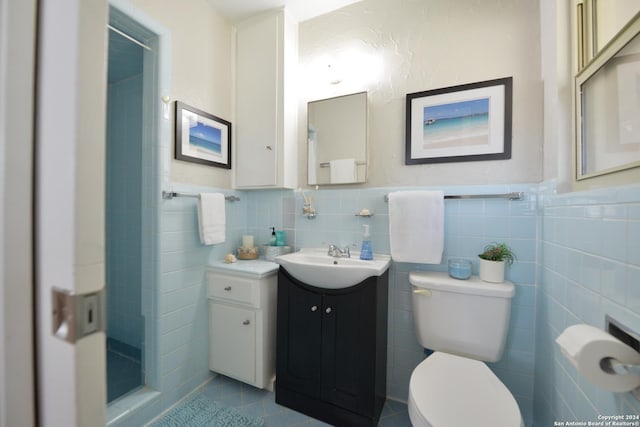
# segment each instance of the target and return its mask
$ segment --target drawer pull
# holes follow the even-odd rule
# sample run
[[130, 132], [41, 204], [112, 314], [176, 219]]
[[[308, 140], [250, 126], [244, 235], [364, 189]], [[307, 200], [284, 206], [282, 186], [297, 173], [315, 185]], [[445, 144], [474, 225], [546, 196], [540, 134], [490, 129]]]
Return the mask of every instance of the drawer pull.
[[245, 320], [241, 323], [244, 325], [248, 325], [250, 324], [250, 320]]
[[332, 312], [332, 308], [331, 307], [327, 307], [325, 311], [328, 315], [330, 313]]
[[315, 305], [311, 307], [311, 311], [313, 312], [317, 311], [318, 307]]
[[232, 287], [231, 286], [227, 286], [223, 289], [226, 291], [231, 291]]

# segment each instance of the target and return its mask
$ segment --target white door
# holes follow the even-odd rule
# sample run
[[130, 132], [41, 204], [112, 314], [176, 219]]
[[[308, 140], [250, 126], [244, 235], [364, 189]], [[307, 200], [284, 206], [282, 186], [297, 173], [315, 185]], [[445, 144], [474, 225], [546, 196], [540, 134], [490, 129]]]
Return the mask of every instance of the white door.
[[0, 426], [35, 426], [34, 376], [33, 361], [33, 268], [32, 245], [32, 184], [34, 91], [36, 42], [36, 0], [0, 0]]
[[36, 192], [36, 237], [35, 246], [37, 321], [37, 384], [39, 419], [41, 426], [104, 426], [106, 418], [105, 337], [103, 332], [92, 333], [73, 344], [53, 335], [52, 306], [52, 289], [56, 288], [75, 294], [95, 293], [104, 287], [104, 199], [105, 151], [106, 60], [108, 5], [106, 0], [40, 0], [39, 8], [37, 89], [36, 96], [36, 161], [35, 170]]

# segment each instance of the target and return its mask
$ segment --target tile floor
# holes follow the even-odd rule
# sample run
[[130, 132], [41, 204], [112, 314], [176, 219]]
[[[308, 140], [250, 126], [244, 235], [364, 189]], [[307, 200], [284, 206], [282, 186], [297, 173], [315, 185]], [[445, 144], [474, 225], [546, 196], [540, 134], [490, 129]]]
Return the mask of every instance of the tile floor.
[[[199, 391], [210, 399], [233, 407], [246, 414], [265, 418], [266, 427], [320, 426], [329, 426], [327, 424], [275, 403], [275, 393], [259, 389], [224, 376], [218, 375]], [[391, 400], [386, 401], [378, 427], [411, 427], [406, 404]]]

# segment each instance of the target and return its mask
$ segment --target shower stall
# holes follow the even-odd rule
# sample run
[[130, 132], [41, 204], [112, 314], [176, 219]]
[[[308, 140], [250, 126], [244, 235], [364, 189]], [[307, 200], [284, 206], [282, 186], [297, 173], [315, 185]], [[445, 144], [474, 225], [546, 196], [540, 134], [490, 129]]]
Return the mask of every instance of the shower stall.
[[108, 54], [106, 205], [105, 219], [106, 229], [106, 249], [107, 375], [107, 401], [112, 402], [145, 384], [145, 321], [143, 306], [143, 292], [145, 257], [145, 221], [144, 209], [145, 163], [144, 77], [145, 49], [138, 41], [122, 29], [127, 24], [113, 8], [110, 13]]

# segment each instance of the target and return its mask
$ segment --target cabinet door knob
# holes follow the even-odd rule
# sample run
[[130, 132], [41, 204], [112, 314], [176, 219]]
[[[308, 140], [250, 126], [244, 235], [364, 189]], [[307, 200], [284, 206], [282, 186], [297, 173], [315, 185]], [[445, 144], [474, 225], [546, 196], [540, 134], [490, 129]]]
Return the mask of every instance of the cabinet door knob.
[[250, 320], [245, 320], [241, 323], [244, 325], [248, 325], [250, 324]]
[[231, 286], [227, 286], [223, 289], [226, 291], [231, 291], [232, 287], [231, 289]]
[[318, 307], [315, 305], [311, 307], [311, 311], [313, 312], [317, 311]]
[[332, 312], [332, 308], [331, 307], [327, 307], [325, 311], [328, 315], [330, 313]]
[[272, 150], [272, 146], [271, 145], [267, 145], [266, 148], [269, 152], [270, 151]]

